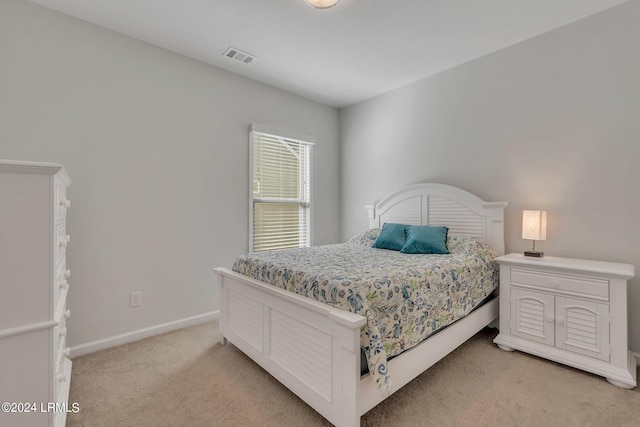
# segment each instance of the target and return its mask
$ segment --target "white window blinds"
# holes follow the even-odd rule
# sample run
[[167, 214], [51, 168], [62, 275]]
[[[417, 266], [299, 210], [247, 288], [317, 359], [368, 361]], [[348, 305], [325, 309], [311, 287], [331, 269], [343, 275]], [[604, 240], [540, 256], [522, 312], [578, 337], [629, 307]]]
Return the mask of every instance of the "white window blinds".
[[310, 245], [310, 196], [311, 190], [310, 176], [312, 143], [259, 130], [254, 125], [250, 134], [251, 148], [251, 175], [250, 250], [255, 252], [288, 248], [306, 247]]

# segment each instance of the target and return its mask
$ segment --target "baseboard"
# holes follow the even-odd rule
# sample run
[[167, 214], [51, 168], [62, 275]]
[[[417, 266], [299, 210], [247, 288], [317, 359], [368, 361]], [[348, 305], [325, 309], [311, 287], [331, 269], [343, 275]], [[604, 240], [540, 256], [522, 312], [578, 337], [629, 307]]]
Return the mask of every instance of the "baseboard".
[[200, 324], [205, 322], [217, 320], [219, 316], [219, 310], [215, 311], [149, 327], [119, 335], [74, 346], [70, 348], [70, 358], [81, 356], [109, 348], [137, 341], [149, 337], [179, 329]]
[[632, 354], [635, 358], [637, 367], [638, 366], [640, 366], [640, 353], [634, 352], [632, 352]]

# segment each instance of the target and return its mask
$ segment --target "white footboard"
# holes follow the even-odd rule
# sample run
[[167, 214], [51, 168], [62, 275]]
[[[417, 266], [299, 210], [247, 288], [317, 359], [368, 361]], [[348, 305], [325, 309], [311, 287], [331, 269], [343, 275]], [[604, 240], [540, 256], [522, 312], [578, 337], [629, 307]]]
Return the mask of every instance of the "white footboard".
[[231, 342], [333, 424], [339, 426], [359, 426], [360, 420], [357, 398], [358, 386], [360, 379], [360, 329], [365, 323], [365, 318], [359, 315], [334, 308], [310, 299], [262, 283], [224, 268], [213, 269], [219, 275], [220, 297], [220, 332]]

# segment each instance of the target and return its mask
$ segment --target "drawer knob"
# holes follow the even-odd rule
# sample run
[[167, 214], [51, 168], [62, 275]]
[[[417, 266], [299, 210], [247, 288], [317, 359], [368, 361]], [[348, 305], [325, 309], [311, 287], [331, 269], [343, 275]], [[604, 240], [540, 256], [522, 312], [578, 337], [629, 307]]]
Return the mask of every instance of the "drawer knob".
[[61, 199], [59, 202], [60, 206], [62, 206], [68, 209], [69, 207], [70, 209], [70, 200], [66, 199]]
[[558, 286], [558, 285], [557, 281], [552, 281], [551, 283], [551, 287], [553, 288], [557, 288]]
[[547, 322], [551, 322], [550, 323], [554, 322], [554, 317], [550, 315], [546, 316], [546, 318]]
[[70, 241], [70, 235], [66, 235], [66, 236], [61, 238], [59, 244], [62, 247], [66, 248], [68, 245]]
[[564, 319], [560, 318], [556, 318], [556, 323], [558, 324], [562, 324], [564, 323]]
[[64, 273], [65, 278], [69, 278], [71, 274], [70, 269], [67, 269]]
[[67, 281], [65, 280], [61, 280], [63, 281], [60, 281], [59, 287], [62, 289], [68, 289], [69, 285]]
[[67, 310], [63, 313], [63, 314], [65, 318], [69, 318], [71, 315], [71, 313], [69, 309]]

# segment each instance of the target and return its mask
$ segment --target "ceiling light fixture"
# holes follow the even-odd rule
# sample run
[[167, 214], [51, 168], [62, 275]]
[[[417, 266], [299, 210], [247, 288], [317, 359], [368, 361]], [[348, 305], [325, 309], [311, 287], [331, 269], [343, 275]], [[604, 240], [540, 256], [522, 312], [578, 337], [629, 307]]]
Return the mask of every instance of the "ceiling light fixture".
[[335, 6], [337, 2], [337, 0], [305, 0], [309, 5], [315, 8], [320, 9], [325, 9], [330, 8]]

